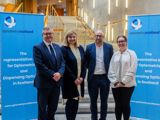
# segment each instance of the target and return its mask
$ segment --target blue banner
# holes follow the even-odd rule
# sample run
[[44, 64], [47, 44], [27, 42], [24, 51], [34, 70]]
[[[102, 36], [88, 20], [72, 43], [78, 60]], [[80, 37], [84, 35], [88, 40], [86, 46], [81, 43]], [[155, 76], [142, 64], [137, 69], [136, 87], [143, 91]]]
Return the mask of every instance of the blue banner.
[[32, 120], [37, 118], [37, 99], [36, 90], [33, 86], [33, 82], [35, 75], [35, 67], [33, 62], [32, 53], [33, 45], [37, 44], [38, 43], [42, 40], [42, 29], [44, 25], [43, 21], [45, 16], [41, 15], [22, 14], [10, 13], [0, 13], [0, 40], [1, 62], [1, 69], [2, 101], [2, 119], [5, 120]]
[[143, 16], [130, 16], [128, 19], [128, 42], [129, 48], [134, 50], [137, 54], [138, 58], [138, 67], [136, 77], [137, 82], [137, 86], [134, 92], [131, 102], [131, 106], [132, 110], [131, 115], [133, 120], [141, 119], [144, 120], [160, 120], [160, 68], [160, 23], [159, 25], [160, 19], [160, 15], [147, 15]]

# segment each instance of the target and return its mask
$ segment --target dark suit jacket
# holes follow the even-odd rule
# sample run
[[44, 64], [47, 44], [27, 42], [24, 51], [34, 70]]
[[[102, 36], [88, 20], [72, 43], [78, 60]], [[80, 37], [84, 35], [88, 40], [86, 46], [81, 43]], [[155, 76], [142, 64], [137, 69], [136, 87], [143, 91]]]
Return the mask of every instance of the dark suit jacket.
[[54, 86], [52, 85], [55, 85], [60, 86], [60, 82], [61, 80], [57, 82], [55, 82], [52, 78], [54, 73], [57, 72], [58, 72], [63, 75], [65, 68], [65, 66], [63, 56], [60, 48], [57, 44], [53, 44], [53, 46], [55, 50], [56, 54], [57, 64], [54, 63], [56, 63], [51, 57], [51, 55], [47, 47], [44, 42], [41, 43], [33, 47], [33, 56], [36, 68], [36, 74], [34, 82], [34, 86], [38, 88], [50, 88]]
[[[96, 47], [95, 43], [91, 43], [93, 44], [88, 45], [86, 49], [86, 65], [88, 69], [88, 82], [91, 82], [92, 77], [94, 73], [96, 62]], [[104, 61], [106, 73], [107, 73], [109, 73], [108, 72], [110, 61], [113, 54], [113, 49], [112, 45], [109, 44], [104, 42], [103, 44], [104, 56]], [[106, 75], [107, 79], [108, 78], [107, 74]], [[109, 84], [109, 79], [108, 82]]]
[[[62, 49], [63, 54], [65, 61], [65, 72], [63, 78], [63, 83], [62, 88], [63, 94], [63, 98], [71, 98], [79, 96], [79, 94], [77, 88], [77, 87], [74, 82], [76, 80], [78, 72], [77, 67], [77, 61], [75, 57], [70, 48], [70, 47], [63, 46]], [[84, 50], [82, 46], [79, 46], [78, 48], [80, 52], [81, 58], [81, 71], [80, 78], [81, 76], [84, 80], [86, 73], [85, 60], [85, 55]], [[81, 95], [83, 98], [84, 94], [84, 81], [83, 81], [81, 85]]]

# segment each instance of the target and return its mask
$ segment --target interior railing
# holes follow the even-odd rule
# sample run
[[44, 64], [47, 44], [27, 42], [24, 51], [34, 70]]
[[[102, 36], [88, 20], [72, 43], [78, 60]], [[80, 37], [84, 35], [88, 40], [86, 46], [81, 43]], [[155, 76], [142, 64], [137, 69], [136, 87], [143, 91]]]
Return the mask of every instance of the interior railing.
[[53, 5], [47, 5], [46, 9], [42, 11], [45, 11], [45, 17], [44, 24], [45, 26], [49, 26], [52, 27], [55, 34], [54, 35], [55, 39], [57, 42], [61, 42], [63, 41], [63, 37], [62, 37], [65, 30], [64, 24], [62, 18], [61, 20], [61, 15], [60, 17]]
[[46, 22], [45, 20], [45, 25], [46, 27], [49, 23], [48, 18], [49, 20], [49, 16], [55, 16], [52, 23], [54, 22], [54, 27], [53, 25], [54, 29], [58, 28], [56, 29], [61, 29], [59, 28], [64, 29], [64, 24], [61, 18], [61, 15], [60, 17], [53, 5], [47, 5], [45, 12], [46, 10], [45, 15]]
[[4, 7], [4, 12], [23, 12], [23, 2], [19, 3], [13, 4], [10, 3], [2, 4], [0, 4], [0, 6]]
[[12, 11], [15, 12], [23, 12], [23, 2], [22, 2], [17, 5], [16, 6], [14, 10]]
[[[86, 20], [81, 17], [80, 20], [84, 25], [85, 26], [87, 27], [84, 27], [88, 29], [84, 31], [86, 31], [85, 34], [89, 33], [93, 33], [93, 34], [89, 34], [92, 36], [89, 38], [81, 38], [81, 40], [84, 40], [80, 42], [83, 43], [86, 47], [86, 44], [93, 42], [94, 42], [94, 33], [95, 30], [100, 30], [104, 31], [105, 37], [105, 39], [103, 39], [107, 42], [111, 43], [114, 47], [116, 50], [117, 48], [117, 44], [116, 39], [118, 35], [122, 34], [127, 36], [127, 27], [128, 21], [124, 19], [115, 20], [111, 20], [113, 21], [106, 23], [108, 24], [101, 24], [95, 21], [94, 22], [94, 29], [93, 26], [89, 26], [90, 24], [85, 21]], [[91, 20], [88, 21], [91, 22]], [[80, 36], [82, 36], [81, 34]], [[79, 20], [79, 17], [78, 18]]]
[[128, 35], [127, 34], [127, 25], [128, 21], [125, 19], [121, 19], [109, 21], [108, 22], [104, 24], [100, 23], [97, 21], [95, 21], [97, 20], [88, 13], [90, 12], [87, 12], [87, 13], [80, 9], [79, 8], [78, 14], [81, 19], [83, 19], [83, 21], [85, 21], [87, 26], [89, 26], [91, 30], [96, 31], [94, 30], [100, 29], [104, 31], [105, 35], [106, 42], [107, 41], [112, 43], [116, 43], [116, 37], [120, 34]]

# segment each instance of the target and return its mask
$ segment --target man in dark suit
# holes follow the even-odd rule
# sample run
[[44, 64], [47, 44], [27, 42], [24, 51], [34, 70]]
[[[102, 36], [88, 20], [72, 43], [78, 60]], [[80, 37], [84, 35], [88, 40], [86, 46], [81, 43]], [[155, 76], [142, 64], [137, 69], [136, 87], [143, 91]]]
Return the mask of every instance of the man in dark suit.
[[65, 66], [63, 57], [60, 47], [56, 44], [52, 43], [53, 39], [53, 33], [51, 29], [47, 27], [45, 27], [42, 34], [43, 36], [43, 42], [33, 47], [33, 56], [36, 68], [36, 74], [34, 82], [34, 86], [37, 88], [37, 92], [38, 110], [38, 120], [55, 120], [54, 116], [57, 109], [60, 91], [61, 78], [64, 72]]
[[95, 39], [95, 43], [93, 43], [87, 46], [86, 51], [86, 59], [88, 71], [88, 89], [91, 102], [90, 108], [91, 110], [91, 119], [94, 120], [98, 120], [97, 114], [97, 100], [99, 92], [100, 92], [101, 107], [100, 110], [100, 118], [99, 120], [106, 120], [107, 110], [108, 105], [107, 104], [108, 94], [109, 96], [110, 83], [107, 75], [110, 61], [113, 54], [113, 48], [110, 44], [103, 42], [104, 37], [104, 33], [100, 30], [97, 30], [95, 34], [96, 34]]

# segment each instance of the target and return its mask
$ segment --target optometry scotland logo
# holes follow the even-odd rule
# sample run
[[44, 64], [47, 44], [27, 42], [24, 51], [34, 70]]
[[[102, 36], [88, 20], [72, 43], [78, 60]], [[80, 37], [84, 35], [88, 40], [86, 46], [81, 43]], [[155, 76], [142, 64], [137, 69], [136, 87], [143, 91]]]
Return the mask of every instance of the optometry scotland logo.
[[14, 18], [15, 17], [9, 16], [5, 18], [4, 23], [8, 28], [11, 28], [15, 26], [16, 24], [16, 22]]
[[134, 19], [131, 24], [132, 28], [136, 30], [139, 30], [142, 26], [142, 21], [141, 23], [140, 19]]

